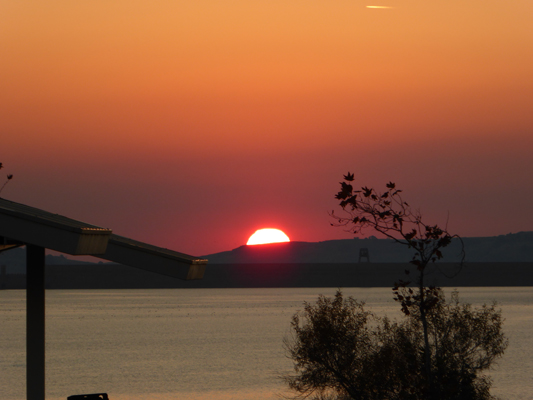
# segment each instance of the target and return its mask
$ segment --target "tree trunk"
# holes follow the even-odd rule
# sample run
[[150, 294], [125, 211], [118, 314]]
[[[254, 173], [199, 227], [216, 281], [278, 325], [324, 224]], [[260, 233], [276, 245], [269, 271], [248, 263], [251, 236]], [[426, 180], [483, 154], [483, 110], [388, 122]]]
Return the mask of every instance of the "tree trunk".
[[426, 377], [428, 388], [428, 397], [429, 399], [433, 398], [433, 389], [431, 361], [431, 349], [429, 341], [429, 331], [427, 319], [426, 314], [425, 304], [424, 279], [424, 275], [425, 267], [428, 263], [425, 263], [423, 268], [421, 269], [419, 283], [419, 288], [420, 300], [419, 304], [420, 318], [422, 323], [423, 329], [424, 342], [425, 356], [425, 362], [424, 360]]

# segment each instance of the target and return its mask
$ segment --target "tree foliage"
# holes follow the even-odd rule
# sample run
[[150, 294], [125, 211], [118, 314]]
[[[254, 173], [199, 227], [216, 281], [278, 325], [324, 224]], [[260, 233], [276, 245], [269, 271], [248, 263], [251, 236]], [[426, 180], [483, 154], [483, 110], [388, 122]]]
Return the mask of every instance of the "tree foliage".
[[491, 380], [480, 373], [490, 368], [494, 361], [504, 353], [507, 343], [502, 331], [501, 311], [495, 309], [495, 304], [475, 309], [468, 305], [460, 304], [456, 292], [448, 303], [440, 291], [441, 300], [428, 316], [432, 353], [431, 364], [439, 379], [434, 381], [430, 391], [424, 370], [425, 348], [423, 330], [418, 317], [414, 314], [407, 315], [401, 323], [378, 317], [364, 308], [364, 304], [351, 297], [345, 298], [339, 289], [333, 299], [320, 295], [315, 305], [306, 303], [303, 312], [294, 315], [291, 324], [291, 336], [285, 338], [285, 347], [288, 355], [294, 362], [294, 374], [285, 376], [285, 381], [296, 394], [294, 398], [380, 400], [388, 399], [407, 400], [485, 400], [492, 399], [489, 392]]
[[359, 190], [355, 190], [353, 184], [354, 174], [348, 173], [340, 183], [341, 188], [334, 198], [340, 200], [340, 205], [345, 214], [340, 216], [334, 212], [330, 213], [337, 222], [333, 225], [345, 227], [351, 233], [360, 233], [369, 228], [380, 233], [389, 238], [414, 250], [414, 255], [411, 263], [417, 266], [418, 270], [423, 270], [429, 262], [434, 262], [443, 258], [442, 249], [450, 244], [453, 238], [459, 238], [459, 236], [450, 234], [445, 228], [425, 223], [419, 210], [413, 209], [401, 196], [402, 190], [396, 188], [396, 184], [392, 182], [386, 183], [386, 190], [382, 192], [364, 186]]
[[[343, 227], [353, 233], [359, 233], [369, 228], [395, 241], [412, 249], [414, 254], [411, 263], [415, 266], [418, 273], [415, 279], [416, 291], [409, 287], [412, 282], [408, 280], [398, 280], [393, 289], [395, 295], [394, 299], [400, 303], [402, 312], [408, 316], [415, 309], [422, 324], [425, 344], [425, 364], [426, 378], [431, 384], [433, 373], [431, 366], [431, 349], [429, 345], [427, 315], [440, 299], [437, 292], [438, 288], [425, 286], [425, 275], [428, 265], [442, 259], [443, 255], [442, 250], [450, 244], [453, 238], [461, 240], [459, 236], [450, 234], [446, 229], [437, 225], [427, 224], [423, 219], [420, 211], [412, 208], [402, 197], [402, 191], [392, 182], [386, 183], [386, 190], [380, 192], [374, 189], [364, 186], [357, 190], [353, 187], [354, 174], [348, 172], [344, 177], [344, 181], [340, 182], [341, 188], [335, 196], [345, 215], [340, 216], [333, 211], [331, 215], [336, 221], [334, 225]], [[461, 257], [464, 259], [464, 249]]]
[[[12, 174], [8, 174], [7, 177], [6, 181], [4, 183], [0, 188], [0, 194], [4, 188], [7, 184], [13, 177], [13, 175]], [[0, 164], [0, 169], [4, 168], [3, 167], [3, 165], [1, 162]]]
[[358, 191], [353, 187], [354, 174], [347, 173], [336, 196], [343, 211], [342, 216], [331, 212], [335, 225], [357, 234], [368, 228], [414, 250], [411, 262], [416, 268], [414, 282], [400, 279], [393, 288], [394, 299], [400, 304], [404, 318], [399, 322], [377, 317], [364, 309], [364, 304], [352, 298], [344, 299], [339, 290], [333, 300], [320, 295], [315, 305], [306, 303], [303, 313], [294, 315], [291, 323], [292, 335], [284, 341], [288, 355], [294, 362], [295, 374], [284, 377], [296, 398], [378, 400], [486, 400], [491, 398], [489, 391], [492, 381], [481, 373], [490, 368], [494, 361], [503, 354], [508, 343], [502, 331], [501, 312], [492, 305], [474, 309], [468, 304], [460, 304], [456, 292], [448, 303], [439, 287], [426, 286], [424, 278], [428, 265], [443, 258], [442, 250], [455, 238], [462, 242], [458, 236], [437, 225], [427, 224], [419, 211], [414, 209], [405, 201], [394, 183], [389, 182], [383, 192], [363, 186]]
[[367, 323], [374, 318], [373, 314], [364, 310], [364, 304], [356, 301], [352, 298], [344, 299], [339, 291], [333, 300], [323, 296], [319, 297], [316, 306], [306, 302], [303, 315], [294, 314], [291, 324], [294, 335], [292, 339], [286, 338], [285, 344], [289, 357], [294, 361], [295, 369], [298, 375], [287, 378], [288, 386], [304, 397], [310, 394], [317, 392], [323, 395], [330, 391], [350, 394], [353, 398], [357, 398], [359, 392], [358, 385], [353, 384], [363, 368], [370, 349], [372, 345], [372, 338]]

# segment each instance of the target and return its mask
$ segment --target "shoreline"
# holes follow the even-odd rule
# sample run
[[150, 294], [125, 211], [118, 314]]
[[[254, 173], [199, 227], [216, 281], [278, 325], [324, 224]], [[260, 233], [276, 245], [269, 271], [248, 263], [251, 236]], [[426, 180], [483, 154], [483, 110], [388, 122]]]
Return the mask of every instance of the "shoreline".
[[[392, 287], [397, 280], [408, 280], [409, 276], [403, 271], [415, 268], [411, 264], [405, 263], [276, 263], [216, 264], [207, 264], [204, 279], [185, 281], [152, 273], [139, 269], [117, 264], [61, 265], [46, 265], [46, 289], [142, 289], [173, 288], [254, 288], [345, 287]], [[446, 287], [507, 286], [533, 286], [533, 263], [481, 263], [465, 263], [460, 272], [456, 271], [459, 265], [450, 263], [438, 263], [429, 267], [426, 279], [429, 285]], [[25, 289], [25, 274], [1, 274], [0, 279], [0, 289]]]

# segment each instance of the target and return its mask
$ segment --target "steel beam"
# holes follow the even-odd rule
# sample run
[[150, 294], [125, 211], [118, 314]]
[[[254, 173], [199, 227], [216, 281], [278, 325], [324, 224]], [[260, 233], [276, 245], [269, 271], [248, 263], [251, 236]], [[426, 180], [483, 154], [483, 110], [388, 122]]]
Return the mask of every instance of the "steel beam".
[[27, 269], [26, 273], [27, 285], [26, 293], [27, 301], [26, 339], [27, 343], [27, 400], [45, 400], [45, 250], [43, 247], [26, 244], [27, 260]]

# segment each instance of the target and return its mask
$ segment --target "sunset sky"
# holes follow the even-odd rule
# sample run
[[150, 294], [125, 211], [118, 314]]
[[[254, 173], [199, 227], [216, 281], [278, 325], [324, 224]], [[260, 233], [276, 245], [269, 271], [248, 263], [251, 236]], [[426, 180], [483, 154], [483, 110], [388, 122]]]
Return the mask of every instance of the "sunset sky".
[[404, 190], [405, 198], [420, 209], [430, 223], [448, 224], [449, 231], [465, 236], [491, 236], [533, 229], [533, 1], [529, 0], [349, 0], [282, 0], [22, 1], [8, 0], [0, 2], [0, 160], [4, 165], [0, 185], [8, 172], [15, 175], [0, 196], [111, 229], [115, 233], [194, 255], [202, 255], [241, 247], [258, 228], [280, 228], [294, 241], [317, 241], [352, 237], [341, 229], [331, 227], [328, 212], [338, 208], [334, 195], [345, 172], [355, 172], [356, 184], [381, 187], [391, 180]]

